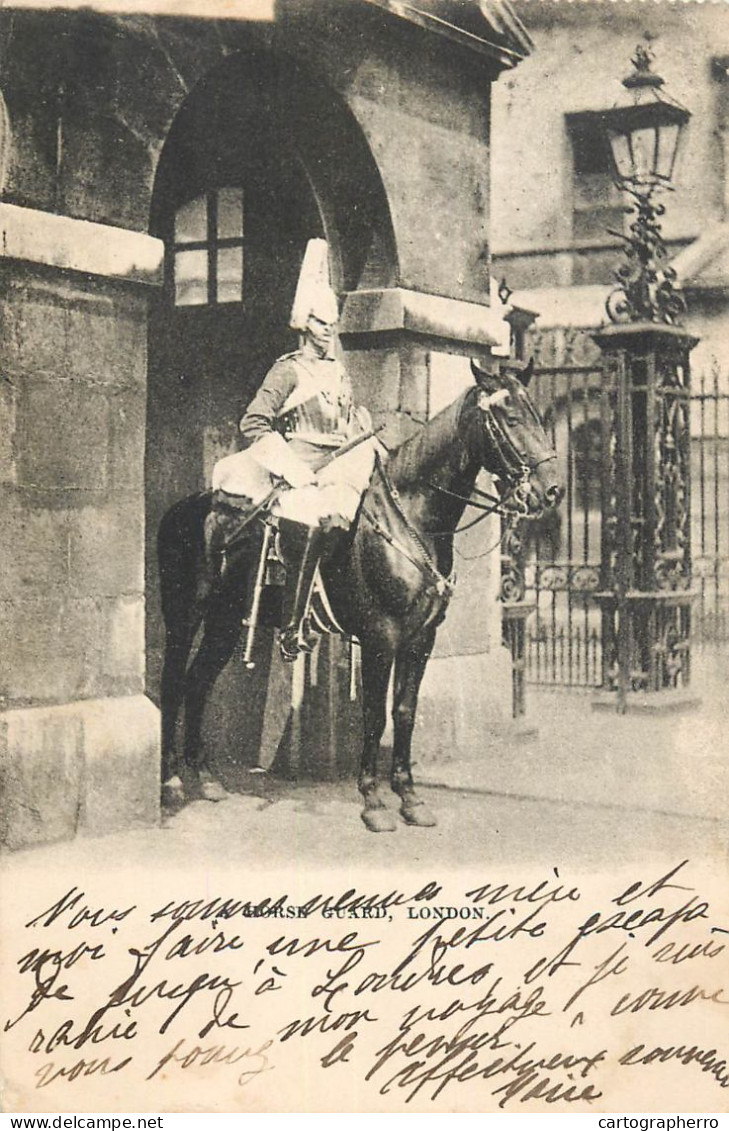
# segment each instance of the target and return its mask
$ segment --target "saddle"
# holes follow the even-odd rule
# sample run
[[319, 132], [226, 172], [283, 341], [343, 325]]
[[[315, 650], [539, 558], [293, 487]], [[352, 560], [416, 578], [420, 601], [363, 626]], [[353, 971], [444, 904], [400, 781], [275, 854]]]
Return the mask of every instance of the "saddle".
[[[260, 537], [260, 546], [249, 592], [247, 612], [241, 624], [248, 630], [243, 660], [250, 669], [255, 666], [252, 659], [254, 641], [259, 622], [280, 627], [280, 594], [287, 582], [287, 567], [279, 549], [278, 520], [264, 507], [254, 504], [250, 498], [214, 490], [211, 497], [211, 506], [204, 524], [204, 548], [205, 566], [200, 595], [204, 601], [221, 582], [235, 561], [236, 551], [245, 549], [253, 538]], [[310, 617], [318, 632], [341, 634], [343, 630], [333, 614], [321, 575], [317, 572], [310, 605]]]
[[222, 580], [235, 557], [235, 551], [246, 546], [253, 537], [260, 536], [263, 530], [263, 542], [267, 544], [269, 563], [266, 584], [281, 585], [285, 584], [285, 569], [283, 561], [275, 549], [275, 538], [265, 539], [266, 528], [277, 530], [277, 520], [247, 496], [238, 496], [216, 490], [211, 493], [211, 506], [204, 522], [204, 558], [211, 589]]
[[249, 497], [233, 495], [219, 490], [213, 490], [211, 494], [211, 505], [204, 524], [204, 550], [206, 562], [213, 563], [219, 556], [227, 553], [234, 545], [243, 541], [247, 533], [252, 533], [253, 529], [251, 525], [259, 509]]

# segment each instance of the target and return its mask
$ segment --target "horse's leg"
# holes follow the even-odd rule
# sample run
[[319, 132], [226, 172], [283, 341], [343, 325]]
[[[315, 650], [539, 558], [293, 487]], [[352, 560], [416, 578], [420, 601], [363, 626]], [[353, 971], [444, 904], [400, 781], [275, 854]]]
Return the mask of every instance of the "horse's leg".
[[165, 809], [178, 809], [185, 803], [184, 785], [179, 775], [176, 748], [176, 728], [185, 688], [187, 664], [197, 625], [187, 624], [183, 630], [166, 629], [164, 657], [160, 688], [161, 730], [161, 760], [162, 804]]
[[227, 609], [224, 616], [217, 616], [206, 619], [203, 638], [187, 675], [185, 698], [185, 741], [184, 748], [186, 765], [199, 779], [201, 794], [205, 800], [220, 801], [229, 796], [221, 783], [214, 778], [205, 762], [200, 759], [202, 722], [205, 705], [216, 679], [230, 660], [241, 632], [241, 615], [239, 609]]
[[364, 742], [360, 772], [359, 788], [364, 800], [364, 808], [361, 814], [362, 819], [369, 830], [375, 832], [395, 831], [397, 821], [386, 807], [379, 793], [377, 772], [380, 744], [386, 721], [386, 696], [393, 659], [392, 652], [387, 644], [375, 646], [362, 642], [362, 675]]
[[401, 815], [408, 824], [431, 827], [437, 824], [436, 818], [415, 792], [411, 770], [411, 746], [419, 689], [435, 638], [435, 629], [433, 628], [406, 643], [396, 655], [393, 700], [394, 739], [391, 787], [401, 798]]

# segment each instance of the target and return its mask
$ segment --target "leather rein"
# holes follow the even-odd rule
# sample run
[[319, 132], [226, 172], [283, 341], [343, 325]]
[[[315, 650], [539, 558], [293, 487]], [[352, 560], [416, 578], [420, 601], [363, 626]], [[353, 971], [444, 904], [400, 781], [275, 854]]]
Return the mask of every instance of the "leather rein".
[[[485, 430], [493, 448], [504, 469], [504, 473], [511, 485], [503, 495], [497, 496], [485, 492], [474, 486], [470, 496], [465, 496], [446, 488], [435, 482], [429, 480], [426, 485], [436, 491], [482, 512], [477, 518], [455, 529], [452, 533], [457, 534], [473, 528], [491, 514], [498, 513], [502, 518], [511, 519], [528, 516], [528, 509], [518, 498], [519, 489], [526, 485], [533, 471], [542, 463], [547, 462], [554, 457], [550, 455], [530, 465], [508, 435], [495, 419], [493, 412], [489, 410], [484, 416]], [[517, 506], [511, 509], [508, 505], [516, 495]], [[487, 502], [483, 503], [473, 498], [474, 494]], [[481, 463], [485, 465], [485, 459], [482, 454]]]
[[421, 554], [421, 561], [411, 554], [407, 546], [393, 536], [367, 507], [363, 505], [361, 513], [367, 520], [375, 532], [422, 572], [429, 573], [434, 581], [436, 592], [442, 597], [451, 597], [455, 584], [455, 574], [453, 570], [448, 578], [442, 574], [419, 533], [406, 514], [400, 502], [399, 492], [392, 482], [384, 467], [380, 465], [379, 470], [387, 493], [392, 505]]
[[[471, 496], [464, 496], [432, 481], [427, 482], [428, 487], [482, 512], [473, 520], [451, 531], [434, 532], [435, 537], [447, 534], [455, 535], [474, 527], [490, 515], [497, 513], [508, 521], [527, 513], [525, 504], [512, 511], [506, 505], [527, 481], [535, 468], [553, 457], [547, 456], [530, 467], [522, 455], [489, 411], [485, 417], [488, 437], [504, 466], [506, 477], [513, 482], [504, 496], [495, 496], [474, 487], [472, 493], [487, 501], [479, 502]], [[415, 526], [411, 523], [400, 502], [400, 494], [381, 464], [380, 469], [383, 483], [392, 504], [420, 553], [421, 561], [417, 560], [402, 543], [391, 534], [367, 507], [362, 507], [362, 513], [377, 534], [381, 536], [422, 572], [430, 572], [439, 596], [451, 596], [455, 586], [455, 567], [448, 577], [442, 574]], [[487, 553], [497, 549], [503, 541], [503, 534], [497, 542]]]

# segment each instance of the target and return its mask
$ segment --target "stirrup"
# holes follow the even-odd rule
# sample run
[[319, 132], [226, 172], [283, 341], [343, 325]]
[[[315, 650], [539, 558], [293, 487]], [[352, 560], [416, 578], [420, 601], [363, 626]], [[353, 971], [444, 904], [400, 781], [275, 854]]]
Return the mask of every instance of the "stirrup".
[[279, 642], [280, 653], [285, 662], [293, 662], [299, 654], [311, 654], [319, 641], [319, 635], [311, 626], [311, 619], [307, 616], [299, 626], [290, 625], [281, 631]]
[[306, 616], [301, 623], [299, 630], [300, 650], [305, 653], [309, 653], [313, 652], [319, 640], [320, 635], [312, 626], [311, 620], [310, 616]]
[[302, 650], [297, 629], [290, 626], [280, 632], [279, 641], [279, 648], [280, 654], [284, 662], [291, 663], [297, 659]]

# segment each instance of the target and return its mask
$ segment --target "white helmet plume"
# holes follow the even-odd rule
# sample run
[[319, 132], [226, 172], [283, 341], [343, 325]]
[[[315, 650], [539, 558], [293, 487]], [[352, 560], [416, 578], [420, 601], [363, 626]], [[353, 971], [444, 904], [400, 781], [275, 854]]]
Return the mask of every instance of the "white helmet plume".
[[308, 319], [311, 315], [329, 324], [338, 322], [338, 304], [336, 296], [330, 285], [329, 270], [328, 245], [324, 239], [316, 238], [308, 241], [300, 273], [290, 318], [290, 328], [300, 331], [305, 330]]

